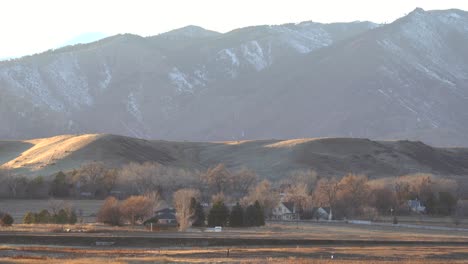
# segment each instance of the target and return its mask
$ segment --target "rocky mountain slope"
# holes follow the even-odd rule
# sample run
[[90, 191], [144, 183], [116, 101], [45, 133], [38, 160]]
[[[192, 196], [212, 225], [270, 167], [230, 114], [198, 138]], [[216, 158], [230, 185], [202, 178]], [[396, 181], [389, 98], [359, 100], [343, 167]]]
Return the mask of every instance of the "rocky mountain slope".
[[0, 137], [11, 139], [45, 137], [58, 134], [79, 133], [113, 133], [143, 138], [156, 138], [172, 140], [198, 140], [202, 141], [336, 136], [343, 137], [365, 137], [379, 139], [408, 138], [439, 145], [468, 146], [468, 119], [466, 104], [468, 96], [468, 13], [459, 10], [429, 11], [417, 10], [391, 24], [379, 26], [368, 22], [325, 24], [307, 22], [274, 26], [260, 26], [239, 29], [223, 34], [191, 26], [152, 37], [143, 38], [135, 35], [118, 35], [89, 44], [72, 46], [0, 64]]
[[372, 178], [403, 175], [409, 173], [426, 172], [445, 176], [456, 175], [466, 175], [468, 171], [468, 149], [434, 148], [420, 142], [406, 141], [373, 141], [365, 139], [347, 138], [330, 138], [279, 140], [231, 141], [223, 142], [192, 142], [154, 141], [104, 134], [86, 134], [82, 135], [67, 135], [24, 141], [0, 141], [0, 168], [10, 170], [15, 174], [36, 175], [49, 175], [60, 170], [69, 171], [89, 162], [100, 161], [112, 167], [119, 167], [130, 162], [156, 162], [175, 167], [193, 170], [203, 170], [223, 162], [230, 169], [236, 170], [244, 166], [254, 170], [263, 178], [276, 179], [287, 176], [294, 171], [313, 169], [323, 176], [342, 176], [348, 173], [363, 173]]

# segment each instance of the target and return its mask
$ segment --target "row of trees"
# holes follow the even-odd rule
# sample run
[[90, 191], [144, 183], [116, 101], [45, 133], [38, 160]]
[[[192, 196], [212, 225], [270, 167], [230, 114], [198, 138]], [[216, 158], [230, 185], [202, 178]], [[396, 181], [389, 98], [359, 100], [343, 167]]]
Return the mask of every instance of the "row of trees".
[[107, 198], [97, 214], [97, 221], [111, 225], [121, 225], [126, 222], [127, 222], [134, 226], [137, 222], [142, 222], [148, 218], [151, 217], [155, 210], [159, 206], [160, 200], [159, 195], [154, 192], [145, 195], [133, 196], [121, 201], [112, 196]]
[[206, 217], [204, 208], [198, 200], [200, 197], [200, 191], [193, 189], [182, 189], [175, 192], [173, 200], [177, 214], [176, 215], [180, 230], [186, 230], [188, 227], [193, 226], [201, 227], [206, 225], [206, 221], [209, 227], [222, 226], [240, 227], [243, 226], [260, 226], [265, 224], [264, 220], [265, 220], [263, 209], [258, 201], [256, 201], [245, 209], [238, 202], [231, 210], [224, 204], [224, 195], [220, 194], [212, 196], [212, 207], [210, 208]]
[[63, 224], [74, 224], [78, 221], [76, 213], [72, 210], [62, 209], [55, 213], [51, 213], [45, 209], [37, 213], [29, 212], [24, 215], [23, 219], [23, 223], [26, 224]]
[[113, 191], [127, 195], [140, 195], [151, 192], [158, 192], [165, 200], [171, 200], [174, 192], [182, 188], [195, 188], [201, 190], [208, 197], [216, 193], [222, 192], [233, 197], [242, 197], [248, 192], [249, 188], [257, 182], [257, 176], [254, 172], [244, 168], [234, 172], [227, 170], [223, 164], [218, 165], [203, 172], [170, 167], [153, 162], [137, 163], [130, 163], [117, 170], [106, 166], [100, 162], [91, 162], [69, 172], [59, 172], [51, 177], [38, 176], [32, 179], [19, 175], [14, 175], [7, 171], [0, 171], [0, 180], [5, 189], [4, 196], [10, 198], [44, 198], [48, 197], [63, 198], [79, 198], [84, 196], [91, 198], [103, 198], [114, 195]]
[[440, 179], [428, 174], [418, 174], [397, 178], [389, 182], [370, 182], [366, 176], [350, 174], [339, 180], [332, 178], [324, 178], [319, 180], [316, 185], [313, 192], [309, 195], [300, 184], [287, 191], [288, 192], [287, 199], [291, 200], [299, 204], [302, 210], [307, 210], [308, 205], [323, 206], [329, 207], [331, 214], [337, 218], [361, 216], [365, 215], [372, 217], [378, 214], [405, 214], [409, 213], [408, 200], [417, 199], [421, 201], [426, 207], [427, 213], [432, 214], [450, 215], [455, 213], [458, 199], [456, 195], [456, 182], [452, 180]]
[[258, 200], [263, 209], [265, 216], [269, 216], [272, 208], [278, 204], [280, 192], [284, 194], [284, 200], [294, 202], [304, 217], [310, 217], [311, 208], [319, 206], [329, 207], [336, 218], [351, 217], [366, 214], [387, 214], [391, 212], [404, 213], [408, 211], [406, 204], [409, 199], [419, 199], [427, 208], [427, 213], [432, 214], [450, 215], [458, 212], [457, 203], [460, 194], [455, 181], [437, 178], [431, 175], [421, 174], [395, 178], [386, 182], [370, 181], [365, 176], [350, 174], [339, 180], [335, 178], [321, 178], [313, 171], [304, 170], [295, 172], [279, 182], [273, 183], [266, 180], [258, 182], [258, 176], [252, 171], [244, 168], [237, 171], [230, 171], [222, 163], [202, 172], [174, 168], [155, 163], [131, 163], [118, 170], [108, 168], [102, 163], [93, 162], [85, 165], [78, 169], [67, 173], [59, 172], [50, 182], [41, 177], [30, 179], [11, 175], [0, 171], [0, 178], [10, 197], [34, 197], [38, 195], [58, 197], [80, 197], [84, 194], [92, 198], [102, 198], [123, 193], [120, 198], [143, 195], [147, 193], [158, 193], [160, 197], [170, 203], [174, 200], [174, 193], [181, 188], [199, 190], [197, 201], [208, 201], [212, 195], [223, 194], [225, 202], [232, 203], [238, 200], [244, 208]]

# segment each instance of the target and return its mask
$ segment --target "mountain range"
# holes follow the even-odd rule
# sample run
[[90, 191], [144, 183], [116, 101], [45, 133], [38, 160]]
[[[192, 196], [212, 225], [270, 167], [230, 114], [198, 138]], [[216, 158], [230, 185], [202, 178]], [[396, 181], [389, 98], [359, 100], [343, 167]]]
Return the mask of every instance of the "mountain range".
[[190, 26], [151, 37], [144, 37], [128, 34], [112, 36], [92, 43], [75, 45], [0, 63], [0, 138], [15, 139], [46, 137], [61, 134], [92, 133], [109, 133], [151, 139], [206, 141], [281, 138], [327, 137], [358, 137], [376, 139], [403, 139], [418, 140], [438, 146], [468, 146], [468, 13], [460, 10], [425, 11], [419, 8], [390, 24], [362, 22], [323, 24], [311, 22], [270, 26], [257, 26], [238, 29], [223, 34], [194, 26]]

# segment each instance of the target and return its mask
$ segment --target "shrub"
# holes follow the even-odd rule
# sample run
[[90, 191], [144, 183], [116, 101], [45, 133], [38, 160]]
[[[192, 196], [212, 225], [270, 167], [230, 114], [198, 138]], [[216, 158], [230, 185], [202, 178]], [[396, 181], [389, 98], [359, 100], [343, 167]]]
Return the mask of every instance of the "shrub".
[[0, 219], [0, 225], [3, 226], [11, 226], [13, 224], [14, 220], [10, 214], [3, 214], [3, 215]]
[[97, 215], [97, 221], [100, 222], [111, 225], [116, 226], [118, 226], [122, 224], [122, 216], [119, 205], [119, 201], [114, 197], [108, 197], [100, 209]]
[[77, 221], [77, 217], [74, 211], [64, 209], [60, 209], [58, 213], [51, 215], [48, 210], [43, 209], [40, 213], [27, 212], [23, 218], [23, 224], [45, 224], [49, 223], [62, 224], [75, 224]]
[[26, 224], [32, 224], [36, 223], [36, 214], [31, 212], [27, 212], [23, 218], [23, 223]]
[[70, 213], [69, 211], [68, 219], [68, 223], [71, 224], [76, 224], [76, 223], [78, 219], [76, 214], [75, 211], [71, 211]]
[[38, 223], [49, 223], [53, 220], [51, 215], [48, 210], [45, 209], [43, 210], [37, 214], [35, 218], [37, 224]]

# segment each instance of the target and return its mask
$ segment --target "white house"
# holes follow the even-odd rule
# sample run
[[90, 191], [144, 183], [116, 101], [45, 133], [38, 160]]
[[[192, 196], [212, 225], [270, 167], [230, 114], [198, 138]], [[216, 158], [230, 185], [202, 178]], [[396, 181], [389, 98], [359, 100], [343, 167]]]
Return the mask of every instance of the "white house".
[[407, 203], [410, 210], [410, 211], [418, 213], [425, 213], [426, 209], [426, 207], [422, 205], [422, 203], [417, 199], [413, 200], [408, 200], [408, 202]]
[[272, 214], [272, 219], [277, 220], [298, 220], [299, 218], [299, 213], [296, 208], [294, 202], [279, 202], [277, 206], [273, 209]]

